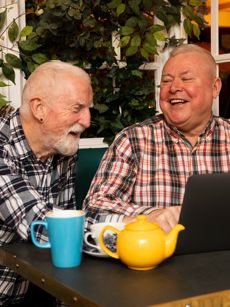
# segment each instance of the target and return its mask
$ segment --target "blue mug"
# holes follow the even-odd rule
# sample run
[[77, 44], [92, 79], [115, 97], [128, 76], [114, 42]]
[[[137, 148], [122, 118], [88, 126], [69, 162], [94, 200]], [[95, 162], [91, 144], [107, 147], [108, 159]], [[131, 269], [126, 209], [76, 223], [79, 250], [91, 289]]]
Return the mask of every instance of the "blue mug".
[[[46, 214], [45, 221], [41, 221], [37, 220], [31, 223], [31, 238], [34, 245], [40, 248], [51, 248], [51, 256], [53, 265], [59, 268], [67, 268], [79, 266], [81, 262], [82, 256], [83, 239], [84, 227], [85, 215], [84, 211], [80, 210], [60, 210], [56, 211], [51, 211]], [[38, 242], [35, 235], [35, 226], [44, 226], [48, 233], [48, 242], [42, 243]]]

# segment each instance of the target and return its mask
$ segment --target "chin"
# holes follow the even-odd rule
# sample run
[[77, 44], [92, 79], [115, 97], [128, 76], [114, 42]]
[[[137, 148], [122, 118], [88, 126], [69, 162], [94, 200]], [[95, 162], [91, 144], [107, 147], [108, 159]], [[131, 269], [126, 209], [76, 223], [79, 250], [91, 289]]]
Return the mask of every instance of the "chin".
[[56, 146], [56, 150], [60, 155], [67, 156], [72, 156], [76, 154], [79, 148], [79, 139], [76, 143], [76, 140], [75, 142], [71, 141], [73, 142], [68, 142], [64, 144], [59, 144], [59, 146]]
[[188, 119], [184, 117], [183, 118], [181, 117], [175, 116], [173, 117], [168, 117], [167, 120], [171, 125], [176, 126], [180, 126], [184, 124], [186, 122], [187, 122]]
[[78, 150], [78, 148], [73, 149], [75, 150], [68, 150], [70, 149], [65, 150], [61, 150], [61, 152], [59, 149], [59, 154], [60, 154], [64, 156], [72, 156], [76, 154]]

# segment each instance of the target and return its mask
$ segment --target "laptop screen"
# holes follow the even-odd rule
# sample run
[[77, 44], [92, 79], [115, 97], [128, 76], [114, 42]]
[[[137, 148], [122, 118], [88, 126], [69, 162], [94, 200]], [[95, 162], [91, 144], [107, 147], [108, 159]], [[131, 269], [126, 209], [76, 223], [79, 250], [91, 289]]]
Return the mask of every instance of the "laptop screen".
[[186, 229], [179, 234], [176, 250], [174, 254], [180, 254], [204, 252], [230, 249], [230, 173], [223, 173], [221, 174], [216, 174], [194, 175], [188, 178], [185, 191], [183, 203], [179, 220], [180, 224], [184, 225]]

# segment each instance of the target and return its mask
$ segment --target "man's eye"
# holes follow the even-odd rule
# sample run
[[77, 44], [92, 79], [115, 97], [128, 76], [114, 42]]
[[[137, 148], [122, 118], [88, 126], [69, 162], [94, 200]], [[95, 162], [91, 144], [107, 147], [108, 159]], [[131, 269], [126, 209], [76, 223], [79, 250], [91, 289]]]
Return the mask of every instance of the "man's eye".
[[193, 80], [193, 78], [189, 77], [184, 77], [183, 76], [182, 81], [186, 81], [184, 82], [189, 81]]
[[169, 83], [173, 81], [170, 79], [164, 79], [160, 82], [163, 83]]
[[78, 113], [80, 110], [80, 108], [74, 108], [73, 111], [74, 113]]

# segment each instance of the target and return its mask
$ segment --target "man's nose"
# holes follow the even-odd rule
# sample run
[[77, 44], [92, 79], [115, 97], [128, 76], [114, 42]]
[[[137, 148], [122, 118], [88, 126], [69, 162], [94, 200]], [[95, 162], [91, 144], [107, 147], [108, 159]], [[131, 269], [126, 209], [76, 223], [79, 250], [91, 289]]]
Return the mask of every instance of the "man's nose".
[[90, 124], [91, 116], [89, 108], [84, 108], [86, 109], [82, 110], [80, 120], [77, 122], [80, 124], [86, 129], [90, 127]]
[[178, 91], [182, 91], [183, 89], [182, 79], [181, 81], [179, 78], [175, 78], [172, 82], [170, 87], [170, 91], [173, 93], [177, 92]]

